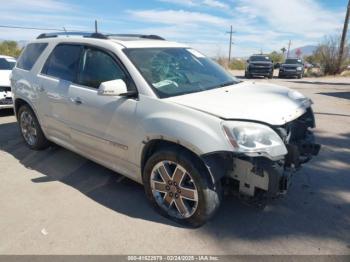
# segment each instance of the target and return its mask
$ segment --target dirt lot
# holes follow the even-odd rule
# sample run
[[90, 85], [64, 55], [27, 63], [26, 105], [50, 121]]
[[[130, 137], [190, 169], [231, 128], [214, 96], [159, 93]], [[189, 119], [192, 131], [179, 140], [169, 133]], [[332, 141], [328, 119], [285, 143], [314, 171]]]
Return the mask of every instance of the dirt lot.
[[15, 119], [8, 110], [0, 114], [0, 254], [350, 254], [350, 78], [322, 78], [324, 79], [248, 80], [252, 81], [266, 81], [287, 86], [300, 91], [313, 99], [317, 122], [317, 139], [323, 146], [320, 155], [295, 176], [291, 190], [285, 198], [273, 201], [262, 211], [241, 203], [233, 197], [226, 198], [217, 216], [204, 227], [197, 229], [184, 229], [161, 217], [150, 208], [146, 200], [141, 186], [79, 156], [62, 148], [54, 147], [42, 152], [30, 151], [21, 140]]

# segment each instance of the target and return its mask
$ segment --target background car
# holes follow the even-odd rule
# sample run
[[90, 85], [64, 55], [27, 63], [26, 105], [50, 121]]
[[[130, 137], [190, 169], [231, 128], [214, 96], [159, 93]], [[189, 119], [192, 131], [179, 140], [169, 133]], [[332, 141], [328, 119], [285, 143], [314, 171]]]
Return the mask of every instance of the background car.
[[247, 66], [245, 72], [245, 78], [249, 78], [257, 76], [261, 76], [271, 78], [273, 77], [273, 69], [274, 71], [273, 62], [269, 56], [261, 54], [259, 55], [252, 55], [247, 61]]
[[15, 66], [16, 62], [15, 58], [8, 56], [6, 56], [0, 55], [0, 109], [8, 108], [12, 108], [13, 106], [13, 102], [11, 89], [10, 84], [10, 80], [9, 78], [13, 67]]
[[304, 63], [302, 59], [298, 58], [287, 58], [285, 62], [280, 66], [278, 78], [288, 77], [293, 77], [302, 78], [304, 74]]

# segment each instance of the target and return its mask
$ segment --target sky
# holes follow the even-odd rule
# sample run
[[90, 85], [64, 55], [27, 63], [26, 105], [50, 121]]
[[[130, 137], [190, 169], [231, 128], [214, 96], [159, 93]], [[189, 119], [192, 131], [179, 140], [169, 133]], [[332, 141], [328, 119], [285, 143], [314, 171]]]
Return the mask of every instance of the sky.
[[[340, 35], [345, 15], [348, 0], [149, 0], [145, 1], [121, 0], [87, 0], [83, 1], [73, 0], [0, 0], [0, 25], [7, 25], [59, 29], [89, 31], [94, 30], [94, 20], [98, 19], [99, 31], [107, 33], [127, 33], [158, 34], [169, 40], [186, 43], [211, 57], [228, 56], [229, 37], [227, 33], [232, 25], [234, 32], [233, 36], [232, 55], [236, 57], [244, 57], [254, 53], [278, 51], [283, 47], [287, 47], [288, 41], [292, 40], [292, 48], [308, 45], [315, 45], [324, 39], [325, 35]], [[10, 29], [0, 28], [0, 40], [30, 40], [36, 37], [41, 31], [17, 29]]]

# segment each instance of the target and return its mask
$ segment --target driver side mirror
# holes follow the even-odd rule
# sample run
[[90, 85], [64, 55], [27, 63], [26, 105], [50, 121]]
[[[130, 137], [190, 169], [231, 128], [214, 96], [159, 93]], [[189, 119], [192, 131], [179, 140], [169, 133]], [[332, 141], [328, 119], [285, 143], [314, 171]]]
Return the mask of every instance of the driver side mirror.
[[122, 79], [116, 79], [118, 80], [114, 80], [103, 82], [101, 83], [99, 87], [98, 92], [99, 95], [108, 96], [127, 96], [128, 92], [126, 84]]

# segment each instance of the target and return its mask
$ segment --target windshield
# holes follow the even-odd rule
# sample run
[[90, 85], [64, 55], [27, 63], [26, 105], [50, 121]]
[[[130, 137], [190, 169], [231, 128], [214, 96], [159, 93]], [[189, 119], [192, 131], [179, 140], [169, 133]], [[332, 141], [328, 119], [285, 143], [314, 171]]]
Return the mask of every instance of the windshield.
[[248, 59], [251, 61], [271, 61], [269, 57], [267, 56], [253, 56]]
[[302, 60], [300, 59], [286, 59], [285, 64], [302, 64]]
[[134, 64], [159, 97], [163, 98], [186, 94], [208, 90], [238, 83], [239, 81], [228, 73], [217, 64], [197, 51], [192, 49], [180, 48], [137, 48], [133, 49], [125, 49], [124, 51], [129, 58]]
[[11, 59], [0, 58], [0, 70], [12, 70], [15, 65], [16, 61]]

